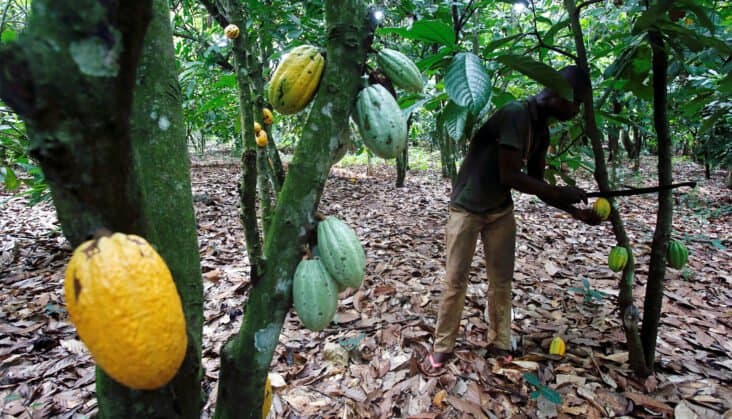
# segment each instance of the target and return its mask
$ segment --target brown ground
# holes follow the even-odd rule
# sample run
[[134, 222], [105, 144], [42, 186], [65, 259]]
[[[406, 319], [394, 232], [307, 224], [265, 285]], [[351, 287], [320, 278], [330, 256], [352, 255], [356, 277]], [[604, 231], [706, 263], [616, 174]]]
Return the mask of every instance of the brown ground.
[[[317, 333], [303, 329], [295, 315], [288, 316], [272, 366], [271, 378], [275, 387], [274, 410], [276, 417], [395, 417], [400, 418], [517, 417], [732, 417], [732, 341], [727, 337], [732, 327], [732, 199], [720, 172], [707, 182], [700, 167], [680, 162], [675, 168], [675, 179], [701, 181], [695, 191], [682, 190], [675, 193], [674, 237], [684, 239], [691, 252], [688, 268], [668, 271], [657, 353], [657, 373], [648, 380], [635, 379], [628, 367], [625, 342], [616, 308], [618, 275], [606, 268], [606, 254], [615, 243], [608, 223], [593, 228], [574, 221], [529, 196], [516, 195], [516, 212], [519, 231], [514, 293], [514, 335], [521, 337], [526, 355], [506, 365], [484, 356], [486, 323], [483, 314], [486, 289], [481, 252], [475, 259], [457, 354], [439, 376], [426, 375], [416, 367], [429, 347], [443, 272], [443, 235], [450, 184], [431, 171], [409, 173], [405, 189], [393, 187], [394, 168], [378, 167], [369, 177], [363, 167], [333, 169], [320, 207], [324, 213], [337, 215], [355, 228], [368, 254], [367, 276], [360, 290], [342, 295], [340, 308], [333, 326]], [[0, 413], [5, 417], [79, 417], [96, 415], [93, 363], [66, 316], [62, 292], [63, 270], [71, 252], [58, 228], [53, 210], [48, 204], [27, 208], [25, 200], [0, 191], [0, 282]], [[196, 165], [193, 174], [206, 299], [204, 337], [204, 392], [209, 396], [203, 416], [210, 416], [215, 398], [221, 344], [238, 328], [248, 288], [248, 265], [237, 210], [236, 165]], [[636, 303], [641, 311], [656, 209], [653, 194], [621, 199], [618, 203], [636, 255]], [[530, 396], [535, 389], [523, 377], [529, 371], [563, 398], [559, 406]], [[568, 354], [563, 358], [546, 355], [550, 339], [557, 334], [567, 341]], [[570, 288], [582, 288], [582, 279], [588, 280], [592, 290], [605, 293], [603, 298], [584, 303], [582, 294]], [[653, 179], [650, 163], [640, 179]], [[628, 176], [622, 183], [640, 186], [638, 180]], [[587, 179], [580, 186], [595, 189]]]

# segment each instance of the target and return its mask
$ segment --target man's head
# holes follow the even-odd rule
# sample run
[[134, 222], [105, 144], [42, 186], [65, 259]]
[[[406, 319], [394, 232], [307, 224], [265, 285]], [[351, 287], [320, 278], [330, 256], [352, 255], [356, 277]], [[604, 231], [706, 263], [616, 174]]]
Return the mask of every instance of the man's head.
[[556, 92], [550, 88], [545, 89], [537, 95], [537, 102], [546, 112], [549, 117], [553, 117], [561, 121], [566, 121], [575, 117], [579, 112], [579, 105], [584, 102], [585, 97], [591, 93], [591, 85], [590, 80], [586, 72], [579, 67], [574, 65], [565, 67], [558, 72], [569, 82], [573, 89], [574, 100], [570, 101], [565, 99]]

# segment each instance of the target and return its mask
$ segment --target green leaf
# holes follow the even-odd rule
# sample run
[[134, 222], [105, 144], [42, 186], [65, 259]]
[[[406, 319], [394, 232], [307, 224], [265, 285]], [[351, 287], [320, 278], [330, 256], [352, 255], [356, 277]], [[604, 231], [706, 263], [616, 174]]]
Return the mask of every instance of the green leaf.
[[454, 32], [450, 26], [441, 21], [435, 20], [422, 20], [414, 23], [410, 29], [393, 27], [389, 28], [381, 28], [377, 30], [377, 34], [386, 33], [395, 33], [405, 38], [424, 42], [441, 44], [452, 48], [456, 48], [456, 40]]
[[450, 62], [445, 58], [452, 55], [454, 51], [448, 48], [442, 47], [437, 53], [426, 58], [416, 63], [417, 67], [423, 72], [426, 70], [441, 67], [443, 62]]
[[11, 42], [15, 40], [17, 36], [16, 32], [12, 30], [4, 30], [0, 35], [0, 42], [2, 43]]
[[673, 34], [677, 39], [685, 44], [691, 51], [698, 52], [705, 48], [712, 48], [724, 55], [732, 54], [732, 48], [723, 41], [714, 37], [705, 36], [697, 33], [687, 28], [677, 24], [667, 22], [663, 22], [660, 26], [663, 31], [670, 36]]
[[468, 107], [475, 115], [489, 102], [491, 93], [491, 83], [490, 78], [482, 64], [479, 57], [471, 53], [458, 53], [453, 59], [447, 70], [445, 77], [445, 89], [449, 97], [459, 106]]
[[536, 390], [531, 393], [530, 394], [530, 399], [537, 399], [541, 396], [541, 392], [538, 390]]
[[3, 167], [5, 173], [4, 180], [5, 188], [10, 191], [16, 190], [20, 186], [20, 182], [11, 167]]
[[547, 42], [551, 41], [558, 32], [564, 28], [570, 26], [570, 22], [568, 18], [557, 23], [552, 27], [544, 34], [544, 38], [545, 42]]
[[725, 115], [728, 110], [724, 108], [720, 108], [708, 118], [704, 119], [702, 124], [697, 134], [697, 135], [701, 135], [709, 130], [714, 127], [715, 123], [724, 115]]
[[541, 386], [540, 390], [543, 396], [549, 401], [553, 403], [558, 405], [562, 403], [562, 399], [560, 395], [555, 391], [545, 386]]
[[492, 41], [486, 46], [484, 48], [485, 53], [489, 53], [503, 46], [504, 45], [516, 40], [523, 38], [527, 34], [521, 33], [514, 35], [508, 37], [502, 38]]
[[681, 3], [689, 10], [696, 15], [698, 23], [703, 26], [711, 32], [709, 33], [714, 33], [716, 28], [713, 22], [712, 22], [704, 8], [698, 4], [697, 5], [697, 0], [683, 0]]
[[553, 90], [568, 100], [573, 100], [573, 93], [572, 88], [568, 81], [563, 77], [553, 68], [545, 64], [526, 56], [507, 54], [496, 57], [496, 60], [502, 64], [520, 72], [532, 79]]
[[524, 379], [530, 384], [537, 387], [541, 386], [541, 383], [539, 379], [535, 374], [529, 372], [525, 372], [527, 373], [524, 373]]
[[465, 107], [459, 106], [450, 100], [443, 112], [443, 122], [448, 135], [454, 140], [458, 140], [464, 137], [466, 123], [468, 115], [468, 109]]
[[655, 26], [658, 22], [663, 20], [666, 16], [666, 12], [671, 8], [675, 0], [661, 0], [649, 8], [637, 19], [632, 29], [631, 34], [636, 35], [645, 32]]
[[726, 94], [732, 92], [732, 72], [727, 74], [727, 75], [724, 79], [720, 81], [719, 87], [720, 93]]
[[220, 77], [218, 81], [214, 83], [214, 87], [219, 88], [232, 88], [237, 87], [237, 83], [236, 76], [235, 74], [228, 74]]

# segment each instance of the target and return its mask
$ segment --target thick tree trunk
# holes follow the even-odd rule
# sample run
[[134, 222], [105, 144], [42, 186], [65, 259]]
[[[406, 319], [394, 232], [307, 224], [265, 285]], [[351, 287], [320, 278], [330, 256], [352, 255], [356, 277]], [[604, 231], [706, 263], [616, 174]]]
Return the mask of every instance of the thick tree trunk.
[[[157, 0], [154, 4], [154, 16], [142, 50], [146, 27], [152, 16], [151, 2], [124, 2], [108, 6], [90, 1], [59, 2], [38, 0], [34, 2], [26, 33], [14, 44], [3, 45], [0, 55], [0, 94], [25, 120], [31, 139], [31, 152], [38, 160], [47, 178], [64, 233], [73, 246], [80, 244], [89, 234], [101, 228], [144, 236], [158, 249], [173, 273], [186, 315], [189, 346], [184, 365], [171, 383], [156, 391], [137, 391], [123, 387], [98, 370], [97, 387], [100, 417], [199, 417], [202, 403], [200, 388], [200, 356], [202, 313], [202, 290], [185, 139], [170, 28], [167, 2]], [[136, 84], [136, 72], [142, 51], [142, 60]]]
[[[666, 269], [666, 254], [671, 233], [673, 210], [672, 190], [659, 191], [659, 204], [656, 225], [651, 250], [651, 254], [644, 306], [643, 324], [641, 333], [645, 355], [645, 362], [649, 372], [652, 372], [655, 359], [655, 350], [663, 300], [663, 285]], [[673, 152], [669, 132], [667, 113], [667, 78], [668, 60], [663, 38], [661, 33], [652, 30], [648, 35], [652, 51], [653, 88], [654, 96], [654, 126], [657, 134], [658, 154], [658, 167], [659, 185], [669, 185], [673, 182], [672, 173], [672, 156]]]
[[303, 254], [303, 247], [311, 236], [315, 221], [314, 216], [335, 154], [341, 145], [341, 130], [347, 123], [356, 94], [362, 84], [360, 76], [363, 75], [370, 36], [375, 28], [367, 26], [367, 6], [360, 0], [329, 0], [324, 3], [327, 26], [327, 51], [328, 63], [299, 144], [289, 168], [277, 205], [270, 230], [265, 240], [264, 255], [265, 264], [261, 281], [251, 290], [240, 331], [224, 347], [221, 354], [221, 367], [216, 414], [217, 418], [260, 418], [264, 384], [283, 324], [292, 302], [291, 290], [293, 273]]
[[[626, 336], [629, 352], [629, 364], [638, 375], [648, 375], [644, 360], [643, 349], [638, 331], [638, 311], [634, 304], [633, 295], [634, 267], [634, 260], [629, 240], [619, 213], [615, 208], [614, 201], [610, 199], [613, 209], [610, 217], [617, 243], [627, 248], [629, 257], [619, 285], [618, 305]], [[591, 140], [595, 161], [595, 169], [594, 176], [600, 190], [609, 192], [610, 188], [601, 135], [596, 124], [592, 94], [587, 96], [584, 103], [584, 116], [586, 133]], [[589, 73], [589, 66], [578, 11], [575, 5], [575, 0], [564, 0], [564, 4], [570, 17], [570, 23], [574, 38], [577, 51], [577, 64]]]

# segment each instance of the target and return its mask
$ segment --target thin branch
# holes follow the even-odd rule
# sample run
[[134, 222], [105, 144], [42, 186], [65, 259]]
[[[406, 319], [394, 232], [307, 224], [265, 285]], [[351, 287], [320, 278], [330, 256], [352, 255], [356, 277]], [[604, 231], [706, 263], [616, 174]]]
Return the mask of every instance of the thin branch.
[[214, 0], [199, 0], [200, 3], [206, 8], [209, 13], [217, 22], [222, 27], [226, 27], [229, 23], [228, 19], [221, 13], [219, 9], [216, 5]]
[[529, 34], [534, 35], [537, 39], [539, 46], [556, 52], [569, 58], [573, 60], [573, 62], [577, 62], [577, 57], [569, 52], [561, 49], [552, 45], [546, 44], [542, 38], [538, 30], [537, 23], [537, 18], [536, 9], [533, 0], [530, 0], [529, 3], [533, 16], [533, 32], [529, 32]]
[[593, 4], [605, 1], [606, 0], [588, 0], [581, 3], [576, 7], [576, 13], [578, 13], [579, 14], [583, 8]]

